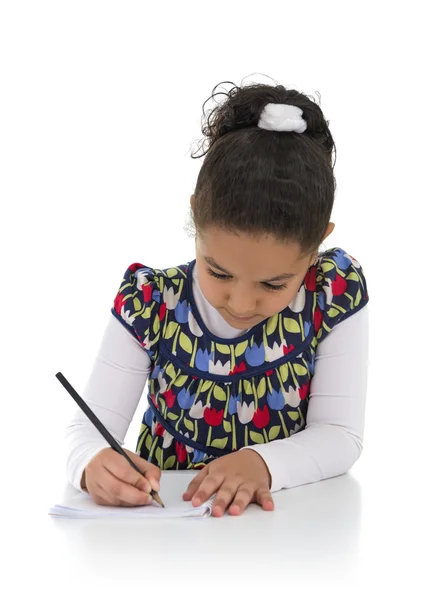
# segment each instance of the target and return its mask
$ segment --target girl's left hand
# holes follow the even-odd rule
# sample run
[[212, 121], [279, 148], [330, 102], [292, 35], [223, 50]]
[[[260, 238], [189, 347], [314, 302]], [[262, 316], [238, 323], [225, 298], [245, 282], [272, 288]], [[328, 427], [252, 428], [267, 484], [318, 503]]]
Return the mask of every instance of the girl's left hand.
[[249, 503], [254, 502], [262, 506], [264, 510], [274, 510], [274, 503], [270, 492], [271, 476], [264, 460], [258, 453], [250, 449], [244, 449], [214, 460], [202, 469], [198, 475], [192, 480], [183, 496], [184, 500], [192, 500], [193, 506], [199, 506], [209, 498], [216, 493], [216, 497], [213, 505], [212, 514], [218, 517], [223, 516], [228, 507], [231, 515], [240, 515]]

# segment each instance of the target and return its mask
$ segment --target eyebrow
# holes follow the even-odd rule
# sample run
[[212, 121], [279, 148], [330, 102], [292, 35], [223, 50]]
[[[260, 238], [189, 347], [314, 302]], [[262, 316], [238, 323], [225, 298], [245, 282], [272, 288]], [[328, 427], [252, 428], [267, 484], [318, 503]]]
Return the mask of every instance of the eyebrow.
[[[204, 260], [211, 266], [219, 270], [228, 275], [231, 275], [228, 271], [216, 263], [216, 262], [212, 257], [204, 256]], [[277, 276], [264, 280], [266, 282], [270, 282], [291, 278], [295, 276], [295, 274], [291, 273], [284, 273]]]

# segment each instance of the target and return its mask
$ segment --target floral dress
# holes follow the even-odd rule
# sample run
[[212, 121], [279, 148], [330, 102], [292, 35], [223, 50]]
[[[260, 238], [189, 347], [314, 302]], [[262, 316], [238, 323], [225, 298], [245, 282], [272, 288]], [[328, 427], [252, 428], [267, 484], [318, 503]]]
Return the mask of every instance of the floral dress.
[[112, 312], [145, 349], [152, 362], [148, 386], [148, 405], [144, 413], [137, 444], [137, 454], [163, 469], [200, 469], [214, 459], [250, 445], [267, 443], [294, 435], [305, 428], [311, 382], [317, 346], [337, 324], [365, 306], [369, 299], [365, 277], [359, 263], [342, 249], [336, 247], [321, 253], [314, 265], [309, 268], [295, 298], [285, 309], [261, 322], [239, 337], [223, 339], [211, 333], [201, 319], [192, 292], [192, 274], [195, 261], [161, 271], [135, 262], [127, 268], [115, 299]]

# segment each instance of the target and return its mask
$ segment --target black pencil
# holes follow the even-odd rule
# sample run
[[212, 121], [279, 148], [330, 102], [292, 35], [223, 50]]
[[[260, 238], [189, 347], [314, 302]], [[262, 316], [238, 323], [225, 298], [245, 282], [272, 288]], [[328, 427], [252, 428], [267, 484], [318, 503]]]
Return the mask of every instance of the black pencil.
[[[131, 466], [139, 473], [144, 476], [140, 470], [101, 422], [71, 385], [62, 374], [60, 371], [56, 375], [57, 378], [69, 393], [90, 420], [107, 441], [113, 450], [124, 456]], [[151, 494], [153, 498], [158, 504], [164, 508], [164, 505], [157, 492], [152, 489]]]

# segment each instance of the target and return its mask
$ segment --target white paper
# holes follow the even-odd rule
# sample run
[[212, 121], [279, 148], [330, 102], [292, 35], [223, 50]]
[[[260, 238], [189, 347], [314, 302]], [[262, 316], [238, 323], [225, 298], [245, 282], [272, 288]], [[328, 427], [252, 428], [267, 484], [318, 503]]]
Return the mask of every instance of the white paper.
[[89, 518], [93, 519], [104, 518], [201, 518], [210, 516], [212, 511], [213, 497], [199, 507], [193, 507], [191, 501], [183, 501], [182, 496], [186, 489], [188, 484], [195, 475], [189, 478], [179, 474], [163, 473], [161, 479], [161, 487], [159, 494], [166, 508], [163, 508], [154, 502], [150, 505], [146, 506], [126, 507], [97, 505], [88, 493], [81, 492], [69, 485], [65, 489], [63, 497], [59, 504], [52, 506], [49, 511], [49, 515], [73, 518]]

